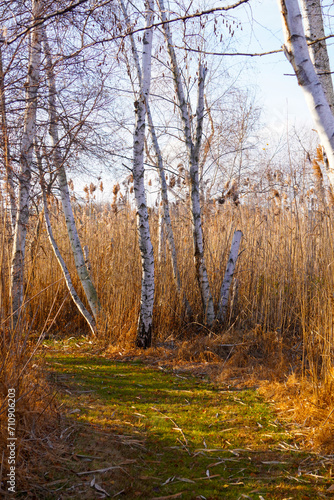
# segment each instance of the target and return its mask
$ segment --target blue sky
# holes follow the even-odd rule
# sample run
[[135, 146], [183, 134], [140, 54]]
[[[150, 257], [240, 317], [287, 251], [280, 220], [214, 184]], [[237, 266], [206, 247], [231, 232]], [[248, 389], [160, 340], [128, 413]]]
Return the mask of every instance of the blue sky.
[[[249, 58], [248, 63], [249, 68], [244, 70], [245, 85], [255, 85], [258, 90], [257, 95], [259, 103], [264, 105], [263, 118], [269, 128], [278, 128], [285, 127], [287, 122], [291, 125], [304, 125], [308, 123], [312, 126], [309, 112], [301, 90], [294, 76], [285, 76], [293, 73], [290, 63], [286, 59], [283, 53], [253, 58]], [[237, 34], [236, 38], [238, 50], [245, 52], [265, 52], [280, 49], [283, 42], [283, 38], [279, 8], [277, 0], [251, 0], [249, 5], [238, 9], [237, 17], [243, 22], [243, 35]]]
[[[227, 66], [236, 64], [241, 69], [238, 78], [238, 84], [256, 91], [256, 99], [259, 106], [263, 107], [262, 117], [263, 131], [263, 138], [268, 137], [268, 130], [277, 136], [284, 135], [293, 128], [311, 130], [313, 125], [303, 94], [297, 83], [295, 76], [286, 76], [293, 73], [292, 67], [286, 59], [283, 53], [252, 58], [230, 57], [227, 61]], [[241, 22], [242, 30], [236, 30], [234, 38], [234, 51], [257, 53], [280, 49], [283, 42], [283, 38], [280, 13], [277, 0], [250, 0], [248, 4], [233, 11], [233, 17]], [[330, 54], [334, 60], [334, 52], [330, 46]], [[325, 17], [325, 22], [331, 20]]]

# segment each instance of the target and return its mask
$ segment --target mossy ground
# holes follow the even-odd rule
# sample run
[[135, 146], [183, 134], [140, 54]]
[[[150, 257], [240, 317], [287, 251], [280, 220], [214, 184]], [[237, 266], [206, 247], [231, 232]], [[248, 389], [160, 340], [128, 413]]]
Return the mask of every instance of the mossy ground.
[[79, 347], [70, 347], [49, 345], [46, 360], [46, 368], [57, 389], [64, 416], [62, 439], [72, 443], [71, 452], [43, 476], [43, 484], [39, 485], [40, 498], [82, 499], [105, 498], [147, 499], [160, 498], [205, 499], [310, 499], [330, 497], [331, 473], [328, 460], [298, 448], [293, 436], [277, 418], [272, 407], [259, 396], [255, 389], [231, 390], [197, 378], [189, 374], [180, 376], [170, 371], [148, 366], [140, 361], [122, 362], [88, 352], [82, 353]]

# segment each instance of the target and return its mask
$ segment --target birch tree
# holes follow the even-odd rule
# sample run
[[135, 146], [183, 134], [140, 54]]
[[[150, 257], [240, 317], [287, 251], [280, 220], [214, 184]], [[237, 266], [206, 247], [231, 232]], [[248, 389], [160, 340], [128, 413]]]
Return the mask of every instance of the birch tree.
[[57, 172], [58, 185], [61, 196], [61, 200], [68, 234], [75, 262], [77, 272], [85, 293], [87, 299], [96, 321], [101, 308], [98, 296], [86, 265], [85, 259], [77, 229], [71, 203], [66, 173], [60, 151], [59, 147], [58, 120], [56, 105], [56, 94], [57, 96], [56, 84], [51, 54], [46, 31], [44, 28], [42, 33], [43, 41], [43, 47], [46, 59], [46, 70], [48, 85], [48, 99], [49, 129], [50, 137], [53, 154], [53, 160], [55, 168]]
[[237, 260], [239, 248], [242, 236], [242, 232], [240, 230], [236, 230], [233, 236], [230, 253], [228, 261], [226, 268], [224, 279], [221, 287], [220, 296], [218, 315], [220, 322], [224, 320], [226, 315], [228, 304], [230, 288], [232, 281]]
[[332, 189], [334, 189], [334, 118], [319, 77], [312, 62], [309, 52], [302, 21], [302, 16], [299, 5], [298, 0], [278, 0], [281, 13], [285, 43], [283, 47], [286, 56], [295, 71], [298, 83], [302, 88], [305, 98], [313, 119], [322, 145], [327, 156], [326, 171]]
[[3, 68], [2, 51], [3, 37], [0, 40], [0, 104], [1, 122], [2, 140], [2, 144], [4, 159], [6, 188], [9, 199], [10, 217], [12, 232], [14, 235], [16, 220], [16, 201], [14, 181], [13, 174], [13, 170], [10, 159], [10, 149], [8, 133], [7, 116], [6, 106], [4, 72]]
[[14, 315], [14, 319], [18, 318], [19, 311], [23, 303], [24, 295], [24, 277], [25, 255], [26, 238], [29, 219], [29, 209], [31, 176], [33, 153], [33, 149], [36, 127], [37, 99], [38, 94], [41, 50], [41, 26], [36, 22], [40, 15], [41, 11], [41, 2], [38, 0], [32, 0], [32, 26], [29, 37], [29, 58], [27, 76], [25, 87], [25, 108], [23, 132], [21, 142], [20, 165], [20, 170], [18, 178], [19, 187], [18, 192], [18, 203], [15, 227], [11, 268], [11, 294], [12, 308]]
[[196, 124], [196, 133], [193, 141], [191, 129], [191, 120], [188, 107], [188, 103], [185, 97], [180, 70], [178, 65], [173, 43], [172, 37], [165, 10], [163, 0], [158, 0], [161, 19], [163, 23], [162, 27], [171, 64], [171, 69], [173, 74], [174, 84], [180, 110], [183, 126], [183, 130], [188, 156], [190, 168], [191, 204], [193, 231], [194, 256], [196, 271], [196, 275], [200, 289], [205, 319], [210, 327], [213, 323], [215, 318], [214, 307], [207, 272], [204, 255], [203, 231], [202, 229], [200, 200], [199, 179], [199, 157], [202, 138], [204, 111], [204, 89], [206, 70], [203, 64], [199, 63], [198, 78], [198, 95], [196, 115], [197, 119]]
[[153, 0], [147, 0], [145, 4], [145, 29], [143, 37], [142, 69], [141, 73], [139, 98], [135, 103], [135, 127], [133, 149], [133, 182], [137, 214], [137, 226], [139, 238], [139, 246], [141, 255], [142, 267], [141, 299], [139, 317], [138, 322], [136, 343], [138, 347], [145, 348], [151, 346], [152, 334], [152, 323], [155, 285], [154, 278], [154, 256], [150, 233], [148, 213], [146, 200], [144, 180], [144, 152], [145, 130], [146, 103], [148, 99], [150, 89], [151, 71], [151, 61], [152, 41], [153, 33], [150, 27], [153, 21]]
[[325, 38], [325, 34], [322, 11], [320, 0], [301, 0], [302, 11], [306, 38], [308, 45], [310, 56], [316, 72], [322, 85], [326, 98], [333, 113], [334, 107], [334, 93], [328, 52]]
[[[148, 96], [145, 95], [145, 103], [147, 120], [150, 134], [155, 154], [160, 187], [160, 191], [162, 204], [161, 210], [159, 210], [159, 258], [161, 251], [160, 247], [165, 231], [170, 252], [174, 280], [178, 291], [182, 296], [187, 316], [191, 318], [192, 312], [190, 305], [182, 288], [180, 274], [177, 261], [177, 255], [172, 224], [170, 215], [167, 185], [162, 154], [155, 128], [152, 115]], [[138, 79], [140, 86], [142, 83], [142, 74], [137, 47], [132, 33], [130, 32], [130, 37], [132, 52]], [[120, 3], [125, 20], [127, 21], [128, 17], [127, 11], [123, 1], [121, 0]]]
[[54, 237], [49, 212], [47, 198], [47, 189], [42, 164], [42, 159], [37, 146], [35, 144], [35, 154], [40, 177], [40, 182], [42, 194], [43, 208], [45, 225], [49, 241], [64, 276], [65, 282], [74, 303], [87, 322], [94, 336], [95, 334], [95, 321], [80, 299], [73, 285], [69, 271]]

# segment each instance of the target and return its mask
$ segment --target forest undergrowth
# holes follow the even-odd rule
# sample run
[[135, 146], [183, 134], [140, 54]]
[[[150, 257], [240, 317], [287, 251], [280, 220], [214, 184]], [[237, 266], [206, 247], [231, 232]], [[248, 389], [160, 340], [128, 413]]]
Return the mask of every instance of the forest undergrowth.
[[[132, 359], [138, 357], [148, 363], [160, 362], [164, 366], [207, 376], [216, 383], [236, 387], [256, 387], [265, 398], [274, 402], [280, 418], [293, 420], [300, 428], [299, 445], [318, 453], [334, 454], [334, 412], [332, 400], [334, 379], [333, 362], [333, 214], [331, 209], [319, 205], [311, 211], [297, 198], [288, 204], [274, 196], [263, 209], [255, 205], [207, 204], [203, 212], [206, 259], [214, 300], [217, 304], [234, 230], [242, 230], [243, 236], [225, 324], [214, 324], [210, 330], [205, 326], [193, 263], [191, 221], [187, 209], [177, 205], [173, 207], [172, 216], [182, 285], [193, 310], [191, 321], [185, 317], [182, 298], [178, 295], [173, 281], [168, 249], [163, 250], [156, 260], [156, 281], [153, 347], [143, 352], [134, 347], [140, 296], [140, 261], [134, 212], [128, 204], [98, 205], [91, 200], [83, 207], [76, 205], [76, 217], [82, 243], [89, 248], [88, 262], [103, 308], [96, 338], [91, 340], [97, 349], [114, 359]], [[28, 469], [32, 457], [46, 456], [51, 449], [48, 443], [61, 453], [64, 443], [56, 439], [60, 423], [55, 404], [53, 389], [43, 375], [42, 364], [34, 354], [45, 339], [61, 339], [89, 334], [86, 324], [74, 307], [47, 239], [41, 213], [34, 213], [29, 231], [27, 253], [25, 305], [20, 316], [20, 327], [12, 330], [9, 290], [11, 240], [5, 213], [3, 209], [0, 256], [1, 268], [0, 292], [1, 364], [1, 450], [5, 446], [7, 435], [6, 417], [8, 388], [15, 387], [17, 398], [17, 435], [19, 439], [19, 467]], [[61, 213], [55, 200], [51, 200], [52, 218], [56, 239], [73, 277], [73, 282], [82, 297]], [[155, 210], [151, 209], [150, 218], [155, 254], [158, 257], [158, 216]]]

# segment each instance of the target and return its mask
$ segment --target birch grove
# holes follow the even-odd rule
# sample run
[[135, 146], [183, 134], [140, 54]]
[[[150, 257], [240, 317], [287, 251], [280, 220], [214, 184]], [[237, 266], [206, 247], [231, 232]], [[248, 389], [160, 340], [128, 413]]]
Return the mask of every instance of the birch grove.
[[[267, 193], [280, 183], [278, 172], [269, 171], [276, 160], [273, 155], [268, 161], [268, 180], [263, 182], [266, 172], [256, 172], [258, 142], [264, 138], [251, 131], [261, 129], [259, 115], [251, 95], [239, 87], [237, 71], [230, 78], [224, 54], [213, 44], [226, 42], [226, 54], [240, 57], [233, 44], [234, 21], [228, 11], [248, 3], [244, 0], [228, 5], [196, 12], [194, 5], [165, 4], [164, 0], [129, 3], [121, 0], [116, 4], [99, 0], [91, 5], [81, 2], [60, 9], [59, 4], [31, 0], [23, 4], [10, 4], [14, 11], [20, 6], [19, 14], [11, 19], [7, 4], [1, 2], [3, 17], [10, 16], [10, 36], [4, 28], [0, 49], [0, 104], [3, 166], [1, 179], [4, 196], [12, 256], [10, 284], [12, 311], [15, 324], [25, 300], [31, 302], [30, 283], [35, 277], [28, 270], [39, 251], [44, 252], [37, 224], [43, 211], [48, 246], [62, 272], [62, 293], [70, 295], [91, 331], [98, 335], [105, 325], [114, 333], [110, 304], [125, 287], [121, 278], [108, 281], [100, 270], [100, 235], [102, 214], [110, 210], [108, 228], [111, 234], [120, 219], [125, 221], [122, 236], [108, 236], [108, 255], [111, 267], [120, 238], [125, 240], [138, 261], [124, 268], [133, 270], [130, 307], [119, 306], [124, 318], [118, 336], [136, 332], [136, 345], [143, 349], [152, 345], [153, 326], [165, 315], [181, 318], [182, 328], [201, 323], [211, 332], [226, 327], [237, 249], [226, 263], [230, 234], [241, 235], [240, 207], [247, 204], [253, 191], [258, 206], [262, 206]], [[285, 36], [284, 51], [294, 70], [311, 112], [328, 161], [327, 172], [330, 183], [334, 188], [334, 120], [332, 110], [334, 95], [320, 0], [279, 0]], [[218, 218], [229, 207], [235, 219], [225, 234], [214, 234], [210, 221], [213, 213]], [[213, 255], [210, 239], [221, 238], [222, 249]], [[103, 178], [106, 187], [104, 200], [96, 195]], [[87, 237], [87, 224], [95, 224], [93, 241]], [[56, 231], [58, 215], [64, 221], [64, 233]], [[279, 210], [283, 203], [279, 193], [272, 196]], [[112, 301], [105, 300], [104, 289], [113, 289]], [[242, 278], [238, 277], [240, 301], [244, 292]], [[102, 311], [97, 289], [104, 305], [103, 322], [99, 320]], [[155, 247], [159, 256], [157, 273], [155, 267]], [[134, 231], [137, 244], [129, 245]], [[26, 318], [34, 308], [25, 308]], [[292, 185], [287, 199], [294, 196]], [[323, 187], [322, 198], [329, 196]], [[159, 282], [168, 277], [168, 285]], [[78, 183], [80, 195], [73, 188]], [[240, 245], [234, 238], [232, 247]]]

